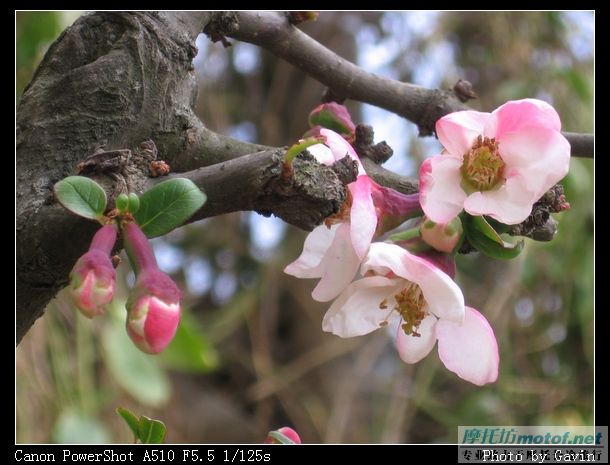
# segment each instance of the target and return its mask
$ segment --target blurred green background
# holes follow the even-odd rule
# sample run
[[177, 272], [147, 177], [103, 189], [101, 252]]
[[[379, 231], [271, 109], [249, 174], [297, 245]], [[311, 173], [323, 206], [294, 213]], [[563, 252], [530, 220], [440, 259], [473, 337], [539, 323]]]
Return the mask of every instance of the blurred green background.
[[[208, 219], [175, 231], [154, 243], [160, 264], [185, 290], [185, 316], [176, 339], [162, 357], [145, 356], [132, 347], [123, 328], [126, 281], [133, 280], [126, 265], [118, 268], [122, 289], [109, 316], [90, 321], [75, 313], [61, 292], [16, 350], [16, 438], [18, 442], [132, 442], [131, 434], [114, 412], [119, 405], [166, 422], [169, 442], [262, 442], [268, 430], [285, 425], [293, 426], [307, 443], [415, 443], [456, 442], [458, 425], [589, 425], [593, 423], [593, 160], [572, 159], [570, 173], [564, 182], [571, 210], [558, 216], [559, 231], [552, 243], [528, 242], [519, 259], [498, 263], [477, 255], [459, 256], [458, 280], [469, 304], [485, 313], [496, 331], [501, 353], [501, 372], [497, 383], [478, 389], [445, 370], [435, 353], [413, 367], [401, 362], [385, 333], [344, 340], [321, 332], [321, 319], [327, 307], [309, 297], [315, 282], [286, 276], [281, 269], [300, 254], [305, 233], [275, 219], [244, 212]], [[593, 12], [446, 12], [323, 12], [316, 23], [302, 24], [302, 29], [339, 54], [378, 74], [431, 87], [449, 88], [461, 77], [472, 82], [479, 97], [471, 106], [488, 111], [510, 99], [533, 97], [545, 99], [556, 106], [566, 131], [593, 132]], [[270, 145], [288, 145], [305, 131], [307, 113], [319, 102], [322, 86], [269, 54], [249, 44], [236, 43], [227, 50], [201, 36], [195, 65], [201, 88], [196, 107], [205, 124], [222, 133]], [[418, 139], [412, 125], [398, 117], [370, 106], [347, 102], [355, 121], [374, 125], [377, 140], [385, 139], [396, 152], [386, 166], [402, 174], [414, 175], [422, 159], [440, 150], [435, 139]], [[16, 95], [17, 101], [48, 46], [81, 12], [16, 12]]]

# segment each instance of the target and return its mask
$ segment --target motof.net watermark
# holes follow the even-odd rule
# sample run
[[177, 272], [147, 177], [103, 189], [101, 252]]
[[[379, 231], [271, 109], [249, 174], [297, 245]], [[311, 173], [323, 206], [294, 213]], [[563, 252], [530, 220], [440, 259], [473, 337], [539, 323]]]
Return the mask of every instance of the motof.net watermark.
[[606, 442], [606, 436], [601, 429], [590, 426], [507, 426], [458, 426], [458, 444], [503, 445], [602, 445]]

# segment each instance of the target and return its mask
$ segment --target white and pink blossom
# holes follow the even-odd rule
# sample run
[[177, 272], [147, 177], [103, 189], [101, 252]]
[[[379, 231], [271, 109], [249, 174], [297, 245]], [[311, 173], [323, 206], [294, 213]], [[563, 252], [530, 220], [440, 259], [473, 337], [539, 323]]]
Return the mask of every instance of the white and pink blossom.
[[534, 204], [541, 196], [568, 173], [570, 158], [570, 145], [561, 132], [561, 123], [557, 112], [547, 103], [533, 98], [506, 102], [493, 112], [462, 111], [448, 114], [436, 122], [436, 132], [445, 149], [445, 153], [426, 159], [420, 170], [420, 198], [423, 210], [429, 218], [438, 223], [448, 223], [463, 210], [472, 215], [487, 215], [505, 224], [519, 224], [528, 217]]
[[427, 260], [416, 256], [395, 244], [373, 243], [370, 248], [361, 270], [364, 277], [350, 284], [332, 304], [323, 319], [323, 330], [344, 337], [351, 337], [367, 334], [379, 328], [390, 327], [396, 336], [396, 346], [400, 356], [406, 363], [416, 363], [430, 352], [438, 340], [439, 357], [446, 367], [462, 378], [477, 385], [481, 385], [495, 381], [497, 377], [499, 360], [497, 343], [493, 331], [483, 316], [476, 310], [465, 306], [462, 292], [452, 279]]
[[358, 176], [356, 180], [348, 185], [348, 199], [340, 213], [327, 219], [324, 224], [314, 229], [306, 238], [303, 251], [299, 258], [284, 269], [285, 273], [301, 278], [321, 278], [312, 294], [313, 299], [320, 301], [329, 301], [336, 297], [354, 278], [374, 236], [382, 233], [392, 221], [388, 218], [397, 218], [404, 219], [408, 216], [420, 211], [419, 198], [418, 194], [406, 195], [378, 185], [368, 177], [353, 147], [340, 135], [329, 129], [319, 128], [317, 134], [325, 139], [324, 144], [317, 144], [307, 149], [321, 163], [330, 165], [347, 156], [357, 162]]

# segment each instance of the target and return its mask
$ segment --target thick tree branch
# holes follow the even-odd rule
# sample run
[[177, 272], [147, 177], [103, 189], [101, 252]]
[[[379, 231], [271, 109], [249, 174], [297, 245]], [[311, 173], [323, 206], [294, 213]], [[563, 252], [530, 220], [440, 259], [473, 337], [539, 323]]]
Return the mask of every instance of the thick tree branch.
[[[55, 182], [76, 172], [76, 165], [102, 144], [109, 148], [133, 148], [146, 139], [154, 138], [163, 154], [176, 154], [176, 159], [168, 160], [171, 165], [184, 163], [189, 147], [195, 145], [191, 136], [202, 127], [192, 110], [197, 87], [192, 62], [196, 52], [194, 41], [209, 19], [210, 13], [189, 12], [165, 13], [96, 12], [82, 15], [49, 49], [24, 93], [17, 109], [16, 162], [17, 239], [16, 244], [16, 337], [17, 343], [41, 314], [49, 300], [66, 284], [70, 268], [84, 251], [95, 229], [95, 224], [70, 215], [55, 203], [52, 192]], [[109, 179], [102, 177], [97, 180], [109, 186]]]
[[[216, 35], [220, 34], [257, 45], [282, 58], [330, 88], [336, 96], [364, 102], [386, 109], [404, 117], [417, 125], [421, 135], [425, 136], [434, 134], [436, 120], [451, 112], [471, 109], [458, 98], [454, 91], [430, 89], [378, 76], [368, 72], [339, 56], [295, 27], [289, 24], [285, 14], [276, 12], [217, 12], [211, 22]], [[590, 134], [563, 133], [572, 145], [572, 155], [582, 157], [594, 157], [594, 136]]]
[[[207, 202], [189, 221], [195, 221], [204, 218], [237, 211], [256, 211], [266, 216], [273, 214], [287, 222], [305, 230], [311, 230], [318, 225], [328, 216], [338, 211], [346, 197], [346, 184], [356, 179], [357, 169], [355, 163], [348, 167], [348, 176], [344, 176], [344, 170], [319, 164], [314, 158], [307, 154], [300, 154], [293, 163], [292, 175], [288, 176], [283, 174], [284, 149], [274, 149], [246, 155], [214, 165], [175, 175], [173, 176], [189, 178], [205, 191], [208, 198]], [[165, 179], [156, 178], [149, 181], [149, 187]], [[347, 158], [336, 164], [345, 165]]]
[[[134, 154], [142, 141], [151, 139], [157, 144], [159, 155], [176, 170], [196, 180], [209, 194], [209, 203], [195, 218], [243, 209], [253, 209], [265, 214], [273, 213], [298, 226], [310, 229], [339, 208], [345, 198], [345, 179], [333, 171], [301, 156], [295, 163], [294, 178], [281, 177], [281, 151], [255, 154], [266, 147], [241, 142], [214, 133], [205, 128], [193, 111], [197, 88], [192, 62], [195, 55], [194, 39], [207, 23], [211, 13], [158, 13], [99, 12], [84, 15], [62, 34], [50, 48], [24, 93], [17, 110], [16, 154], [17, 168], [17, 216], [16, 273], [17, 283], [16, 338], [18, 343], [56, 293], [67, 284], [70, 268], [85, 251], [97, 225], [69, 214], [55, 202], [52, 189], [55, 183], [66, 176], [77, 174], [77, 165], [102, 144], [107, 149], [131, 149]], [[149, 181], [139, 170], [127, 180], [135, 192], [142, 192]], [[114, 180], [102, 174], [93, 176], [110, 194], [115, 190]], [[190, 171], [209, 164], [214, 166]]]

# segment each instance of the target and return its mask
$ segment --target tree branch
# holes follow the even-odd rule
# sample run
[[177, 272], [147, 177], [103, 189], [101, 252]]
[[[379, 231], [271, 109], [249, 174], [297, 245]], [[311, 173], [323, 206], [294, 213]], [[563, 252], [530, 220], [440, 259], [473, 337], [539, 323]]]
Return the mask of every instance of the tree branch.
[[[55, 203], [52, 188], [58, 180], [75, 173], [77, 164], [102, 144], [108, 149], [137, 147], [140, 142], [153, 137], [163, 154], [177, 154], [176, 160], [169, 159], [171, 166], [185, 161], [179, 154], [188, 154], [189, 138], [201, 125], [192, 110], [197, 87], [192, 62], [196, 52], [194, 41], [209, 19], [210, 12], [97, 12], [83, 15], [52, 44], [25, 90], [17, 109], [16, 154], [16, 338], [18, 342], [44, 310], [47, 303], [67, 282], [69, 269], [84, 251], [96, 227], [94, 223], [72, 216]], [[103, 176], [97, 180], [109, 185], [109, 180]]]
[[[216, 12], [211, 22], [217, 38], [221, 34], [257, 45], [282, 58], [330, 88], [333, 94], [341, 98], [347, 98], [371, 104], [385, 109], [404, 117], [418, 126], [421, 136], [434, 135], [436, 121], [443, 116], [452, 112], [472, 109], [463, 103], [453, 91], [426, 88], [382, 77], [368, 72], [339, 56], [295, 27], [289, 24], [285, 14], [276, 12], [244, 12]], [[590, 134], [563, 133], [572, 146], [572, 156], [594, 157], [594, 136]]]
[[[284, 149], [274, 149], [246, 155], [214, 165], [173, 175], [190, 179], [204, 191], [208, 198], [207, 202], [188, 222], [192, 222], [204, 218], [237, 211], [255, 211], [266, 216], [274, 214], [286, 222], [306, 230], [311, 230], [320, 224], [328, 216], [337, 212], [346, 199], [346, 184], [355, 180], [357, 173], [356, 164], [348, 166], [348, 176], [344, 176], [340, 166], [328, 166], [320, 164], [311, 156], [305, 153], [300, 154], [294, 161], [292, 175], [286, 176], [283, 169]], [[150, 187], [165, 179], [157, 178], [148, 182]], [[334, 165], [343, 165], [350, 163], [346, 157]]]

